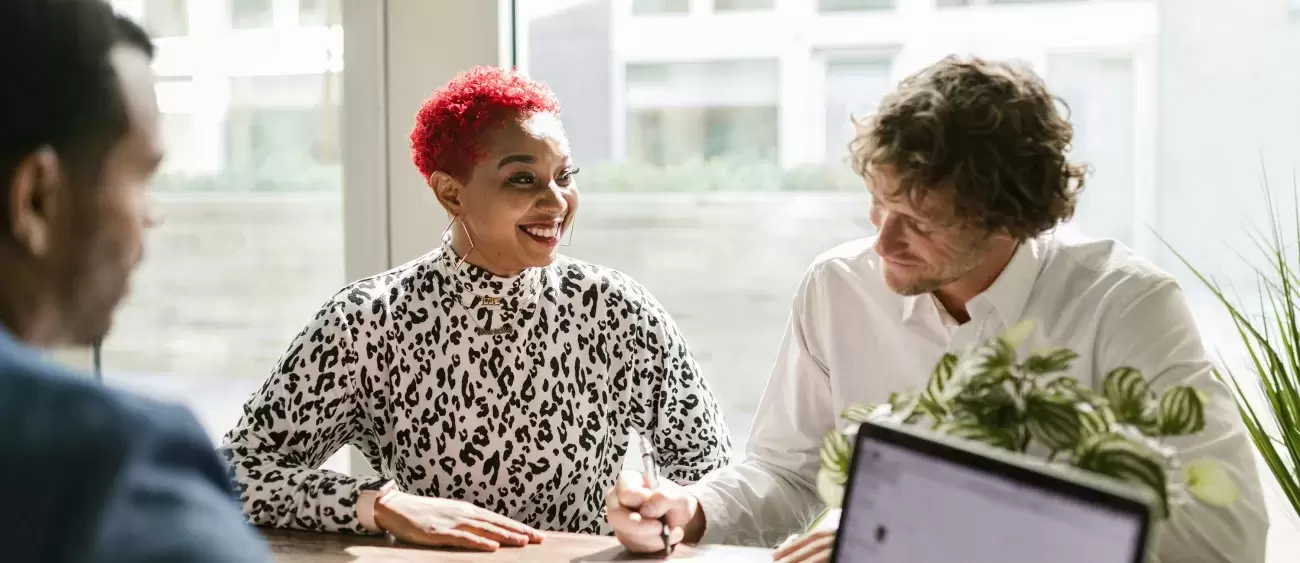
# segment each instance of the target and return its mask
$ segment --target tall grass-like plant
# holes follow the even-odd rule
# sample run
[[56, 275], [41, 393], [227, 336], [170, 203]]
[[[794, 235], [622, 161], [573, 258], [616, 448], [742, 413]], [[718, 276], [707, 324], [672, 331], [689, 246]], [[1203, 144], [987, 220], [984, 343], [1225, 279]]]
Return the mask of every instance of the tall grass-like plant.
[[[1216, 369], [1215, 375], [1233, 390], [1239, 412], [1255, 446], [1279, 484], [1295, 515], [1300, 519], [1300, 245], [1289, 249], [1284, 238], [1286, 232], [1265, 182], [1266, 207], [1269, 213], [1268, 232], [1255, 238], [1268, 264], [1255, 268], [1260, 294], [1260, 314], [1250, 314], [1238, 300], [1229, 299], [1224, 290], [1214, 279], [1202, 273], [1166, 241], [1162, 241], [1214, 295], [1227, 311], [1245, 348], [1250, 373], [1234, 372], [1226, 360], [1222, 362], [1222, 371]], [[1300, 197], [1295, 202], [1294, 233], [1300, 243]], [[1242, 382], [1248, 381], [1260, 391], [1263, 404], [1250, 397]]]

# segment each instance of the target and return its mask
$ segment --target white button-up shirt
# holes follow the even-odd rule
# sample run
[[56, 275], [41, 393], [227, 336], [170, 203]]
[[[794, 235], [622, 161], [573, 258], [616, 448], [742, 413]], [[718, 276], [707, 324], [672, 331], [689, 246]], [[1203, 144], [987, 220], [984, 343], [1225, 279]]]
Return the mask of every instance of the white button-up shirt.
[[840, 424], [839, 413], [850, 404], [885, 402], [891, 392], [922, 387], [940, 356], [996, 336], [1021, 319], [1033, 319], [1036, 327], [1023, 348], [1067, 347], [1080, 354], [1068, 374], [1097, 388], [1108, 371], [1123, 366], [1138, 368], [1159, 389], [1183, 384], [1198, 387], [1210, 397], [1203, 433], [1170, 440], [1186, 460], [1209, 457], [1223, 462], [1241, 490], [1237, 502], [1222, 508], [1193, 503], [1175, 507], [1172, 519], [1159, 527], [1157, 557], [1166, 563], [1201, 561], [1252, 563], [1263, 562], [1267, 517], [1251, 446], [1229, 390], [1212, 376], [1212, 365], [1177, 282], [1117, 242], [1085, 240], [1050, 234], [1023, 243], [995, 282], [966, 305], [971, 321], [958, 325], [930, 295], [909, 297], [896, 294], [884, 283], [873, 238], [852, 242], [823, 254], [811, 266], [797, 290], [781, 348], [754, 421], [746, 462], [719, 471], [692, 488], [708, 520], [704, 541], [770, 546], [805, 528], [824, 507], [815, 489], [821, 439]]

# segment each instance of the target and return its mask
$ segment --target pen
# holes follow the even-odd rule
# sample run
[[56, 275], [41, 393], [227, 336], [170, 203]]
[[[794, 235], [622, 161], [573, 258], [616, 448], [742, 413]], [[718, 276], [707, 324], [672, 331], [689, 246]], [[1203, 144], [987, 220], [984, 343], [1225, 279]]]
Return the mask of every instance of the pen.
[[[652, 443], [642, 433], [637, 432], [642, 454], [643, 468], [647, 476], [649, 488], [654, 491], [658, 487], [659, 469], [656, 452]], [[671, 554], [672, 548], [670, 541], [670, 528], [667, 522], [667, 514], [659, 518], [662, 525], [661, 534], [663, 540], [665, 553]]]

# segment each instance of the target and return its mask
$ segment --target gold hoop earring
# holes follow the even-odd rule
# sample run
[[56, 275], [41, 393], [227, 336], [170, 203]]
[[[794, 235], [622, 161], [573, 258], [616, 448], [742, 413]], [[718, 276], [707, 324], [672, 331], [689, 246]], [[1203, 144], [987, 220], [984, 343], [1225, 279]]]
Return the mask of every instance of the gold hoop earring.
[[460, 258], [456, 266], [455, 271], [459, 271], [475, 247], [474, 243], [466, 225], [457, 214], [449, 223], [445, 229], [442, 238], [454, 250], [449, 235], [453, 226], [459, 222], [467, 240], [470, 246], [468, 250]]

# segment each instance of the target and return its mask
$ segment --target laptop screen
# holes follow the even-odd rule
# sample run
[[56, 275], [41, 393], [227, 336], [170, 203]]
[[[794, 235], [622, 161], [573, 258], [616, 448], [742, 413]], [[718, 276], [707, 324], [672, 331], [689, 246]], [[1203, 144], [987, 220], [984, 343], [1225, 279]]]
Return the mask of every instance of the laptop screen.
[[930, 563], [946, 561], [980, 563], [1132, 563], [1144, 545], [1144, 518], [1101, 503], [1092, 504], [1046, 488], [870, 437], [860, 436], [852, 485], [846, 493], [835, 558], [839, 563]]

